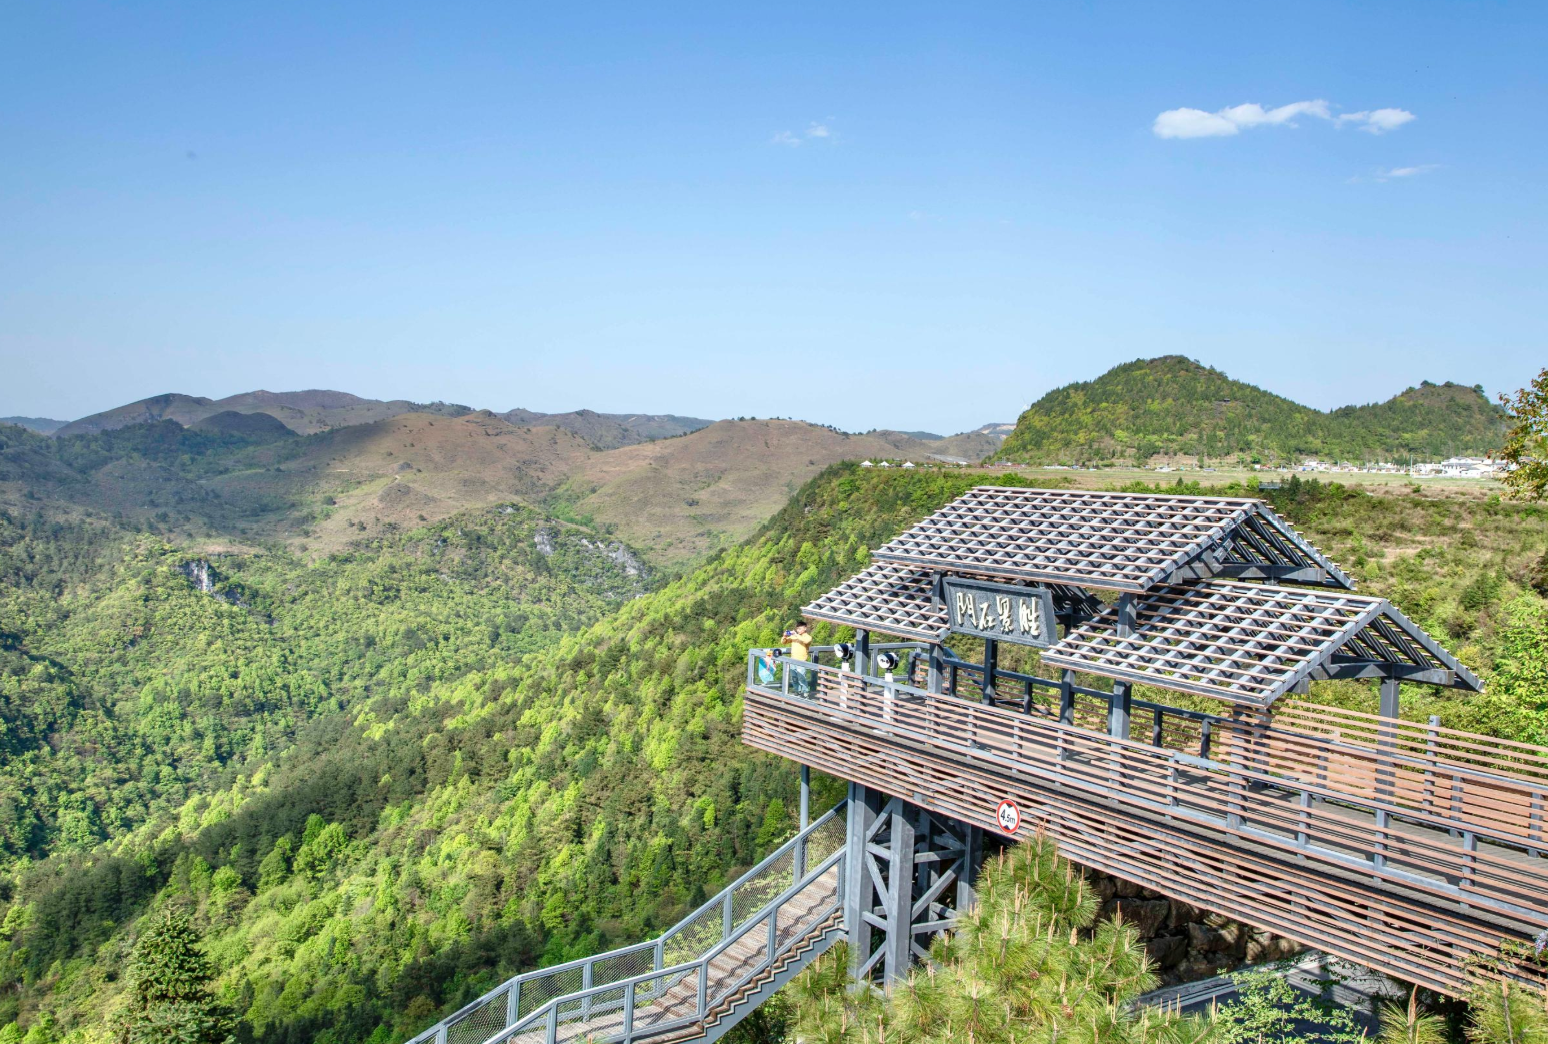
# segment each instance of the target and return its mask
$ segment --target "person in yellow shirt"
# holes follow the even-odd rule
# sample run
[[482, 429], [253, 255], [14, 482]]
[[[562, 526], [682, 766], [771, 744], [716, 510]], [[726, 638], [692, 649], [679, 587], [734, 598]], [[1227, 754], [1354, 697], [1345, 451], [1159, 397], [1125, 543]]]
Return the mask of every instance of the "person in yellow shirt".
[[[793, 660], [805, 662], [811, 659], [810, 651], [813, 640], [808, 623], [800, 622], [792, 629], [784, 632], [784, 638], [789, 642], [790, 650], [789, 656]], [[811, 672], [806, 668], [791, 668], [791, 689], [795, 694], [804, 695], [810, 693], [812, 686]]]
[[813, 640], [808, 623], [803, 622], [796, 625], [795, 629], [784, 632], [784, 637], [789, 641], [791, 650], [790, 655], [791, 659], [802, 661], [810, 661], [810, 648]]

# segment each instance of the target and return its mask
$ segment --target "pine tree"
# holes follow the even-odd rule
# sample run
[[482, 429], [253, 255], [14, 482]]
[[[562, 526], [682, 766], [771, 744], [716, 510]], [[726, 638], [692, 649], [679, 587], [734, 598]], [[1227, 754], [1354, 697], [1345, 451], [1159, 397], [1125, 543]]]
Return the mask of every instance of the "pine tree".
[[214, 971], [199, 946], [200, 939], [185, 915], [173, 910], [153, 919], [135, 945], [127, 970], [127, 1004], [118, 1016], [114, 1044], [229, 1044], [233, 1040], [231, 1019], [209, 990]]

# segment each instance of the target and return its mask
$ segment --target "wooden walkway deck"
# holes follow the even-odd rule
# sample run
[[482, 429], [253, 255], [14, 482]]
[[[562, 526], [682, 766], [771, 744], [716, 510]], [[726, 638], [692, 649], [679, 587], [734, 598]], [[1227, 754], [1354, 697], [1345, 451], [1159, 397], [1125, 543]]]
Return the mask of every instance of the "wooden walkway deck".
[[1542, 764], [1528, 748], [1499, 757], [1469, 750], [1456, 735], [1427, 735], [1428, 755], [1417, 754], [1412, 726], [1393, 727], [1352, 717], [1332, 732], [1287, 713], [1284, 724], [1243, 714], [1218, 731], [1210, 758], [1133, 741], [1015, 711], [879, 682], [824, 667], [812, 694], [798, 696], [750, 685], [744, 707], [744, 742], [996, 832], [995, 806], [1007, 797], [1020, 805], [1026, 830], [1046, 829], [1077, 862], [1454, 996], [1464, 991], [1471, 965], [1505, 956], [1510, 974], [1543, 982], [1545, 967], [1525, 955], [1548, 925], [1548, 864], [1543, 860]]

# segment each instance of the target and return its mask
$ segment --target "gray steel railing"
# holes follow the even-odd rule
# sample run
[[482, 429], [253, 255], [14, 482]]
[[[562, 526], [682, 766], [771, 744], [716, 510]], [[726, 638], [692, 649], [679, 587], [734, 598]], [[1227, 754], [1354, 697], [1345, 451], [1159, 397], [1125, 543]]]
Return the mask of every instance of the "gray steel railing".
[[[564, 1028], [585, 1027], [583, 1036], [630, 1039], [701, 1019], [726, 995], [724, 976], [713, 975], [711, 965], [753, 932], [766, 931], [768, 946], [755, 971], [764, 969], [804, 938], [803, 932], [838, 910], [845, 852], [844, 803], [840, 803], [658, 938], [512, 977], [410, 1040], [407, 1044], [497, 1044], [527, 1033], [540, 1034], [550, 1044], [565, 1038]], [[675, 986], [680, 994], [689, 975], [699, 976], [692, 997], [668, 996]], [[831, 897], [821, 880], [826, 873], [836, 878]], [[748, 977], [739, 975], [735, 987]]]

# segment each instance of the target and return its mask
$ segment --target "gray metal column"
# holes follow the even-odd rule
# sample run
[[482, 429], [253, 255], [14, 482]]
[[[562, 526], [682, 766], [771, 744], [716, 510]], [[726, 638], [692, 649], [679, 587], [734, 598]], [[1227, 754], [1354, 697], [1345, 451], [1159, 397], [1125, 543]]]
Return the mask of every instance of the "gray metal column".
[[871, 913], [874, 892], [867, 851], [868, 841], [876, 826], [880, 809], [881, 795], [851, 781], [847, 808], [846, 865], [844, 914], [851, 979], [858, 984], [868, 973], [873, 940], [871, 923], [866, 916]]
[[912, 963], [912, 937], [916, 844], [918, 822], [913, 809], [894, 797], [883, 812], [889, 816], [885, 892], [880, 895], [881, 916], [886, 924], [886, 933], [882, 944], [885, 955], [882, 962], [883, 981], [889, 984], [907, 976]]
[[984, 673], [981, 700], [983, 704], [994, 705], [996, 696], [995, 689], [994, 674], [997, 669], [998, 651], [998, 642], [994, 639], [985, 639], [983, 669]]
[[[1397, 677], [1388, 676], [1380, 679], [1379, 688], [1379, 713], [1384, 722], [1378, 729], [1378, 748], [1384, 751], [1392, 751], [1396, 746], [1396, 723], [1400, 714], [1400, 682]], [[1395, 788], [1395, 769], [1393, 761], [1382, 759], [1378, 764], [1376, 793], [1382, 797], [1391, 797]], [[1388, 726], [1387, 721], [1395, 723]]]
[[854, 672], [863, 675], [868, 674], [870, 669], [870, 631], [863, 629], [857, 629], [855, 636], [855, 659]]
[[852, 784], [848, 838], [850, 858], [846, 891], [846, 925], [849, 929], [851, 977], [857, 982], [877, 981], [884, 985], [907, 976], [915, 958], [927, 957], [929, 937], [952, 926], [959, 912], [975, 901], [972, 884], [981, 856], [981, 832], [968, 825], [892, 797]]
[[1116, 738], [1129, 739], [1132, 713], [1132, 685], [1124, 682], [1115, 682], [1109, 707], [1108, 730], [1110, 735]]
[[1380, 704], [1379, 715], [1384, 718], [1397, 719], [1400, 715], [1400, 683], [1397, 677], [1383, 677], [1380, 682]]
[[929, 649], [928, 662], [927, 691], [934, 693], [942, 692], [943, 674], [943, 654], [939, 645], [932, 644]]

